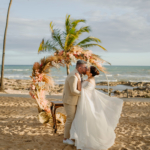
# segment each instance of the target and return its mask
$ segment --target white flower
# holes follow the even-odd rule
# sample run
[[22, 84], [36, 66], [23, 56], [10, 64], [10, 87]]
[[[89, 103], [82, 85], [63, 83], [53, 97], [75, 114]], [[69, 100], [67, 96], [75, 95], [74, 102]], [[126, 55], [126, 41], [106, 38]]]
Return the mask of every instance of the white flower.
[[69, 55], [71, 59], [75, 64], [77, 61], [75, 57], [76, 56], [70, 55]]
[[57, 68], [61, 68], [60, 67], [58, 64], [53, 61], [52, 60], [52, 65]]
[[38, 86], [40, 87], [45, 85], [45, 82], [38, 82]]
[[33, 89], [31, 90], [35, 90], [35, 86], [33, 84], [31, 88]]

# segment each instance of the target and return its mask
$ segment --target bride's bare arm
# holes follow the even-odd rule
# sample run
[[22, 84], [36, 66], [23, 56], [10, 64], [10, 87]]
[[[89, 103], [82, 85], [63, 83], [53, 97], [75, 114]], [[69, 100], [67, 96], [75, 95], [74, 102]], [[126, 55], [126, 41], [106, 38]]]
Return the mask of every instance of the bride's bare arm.
[[77, 90], [81, 91], [81, 78], [79, 74], [77, 73], [75, 74], [78, 79], [77, 86]]

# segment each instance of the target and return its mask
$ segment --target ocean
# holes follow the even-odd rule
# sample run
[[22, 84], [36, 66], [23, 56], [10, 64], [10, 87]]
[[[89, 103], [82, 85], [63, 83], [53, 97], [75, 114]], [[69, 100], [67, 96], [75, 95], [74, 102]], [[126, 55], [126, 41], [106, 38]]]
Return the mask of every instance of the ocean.
[[[107, 70], [109, 73], [108, 75], [107, 73], [108, 80], [111, 82], [123, 81], [138, 82], [150, 82], [150, 66], [104, 66]], [[30, 75], [32, 74], [32, 65], [5, 65], [4, 70], [4, 76], [5, 78], [14, 79], [30, 79]], [[67, 76], [65, 67], [60, 67], [60, 69], [52, 68], [50, 74], [53, 77], [56, 84], [63, 84]], [[100, 75], [98, 76], [96, 76], [96, 82], [100, 82], [107, 81], [105, 76], [104, 73], [100, 73]], [[70, 66], [70, 71], [74, 70], [75, 66]], [[1, 71], [1, 67], [0, 65], [0, 69]], [[86, 75], [84, 78], [86, 79]]]

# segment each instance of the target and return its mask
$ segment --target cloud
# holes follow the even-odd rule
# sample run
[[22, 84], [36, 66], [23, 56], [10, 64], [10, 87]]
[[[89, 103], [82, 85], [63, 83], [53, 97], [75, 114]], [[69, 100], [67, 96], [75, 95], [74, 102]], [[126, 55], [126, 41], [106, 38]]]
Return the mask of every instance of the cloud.
[[[19, 18], [10, 18], [8, 28], [7, 35], [7, 39], [6, 43], [7, 51], [12, 51], [12, 50], [20, 52], [20, 51], [29, 53], [37, 53], [38, 48], [42, 38], [49, 39], [51, 36], [49, 25], [50, 22], [47, 20], [35, 20]], [[1, 18], [0, 21], [0, 26], [4, 26], [5, 24], [4, 18]], [[55, 21], [57, 24], [58, 28], [61, 28], [62, 26], [62, 22], [60, 21]], [[3, 41], [3, 34], [1, 34], [0, 37], [0, 44], [2, 47]], [[1, 27], [0, 32], [0, 33], [4, 32]]]
[[[109, 1], [101, 0], [86, 0], [86, 5], [93, 5], [95, 6], [95, 10], [91, 10], [84, 13], [84, 14], [88, 16], [88, 22], [92, 28], [92, 35], [100, 38], [102, 42], [102, 45], [110, 52], [142, 52], [149, 52], [150, 42], [150, 11], [149, 7], [150, 5], [150, 1], [141, 1], [143, 0], [135, 1], [136, 0], [131, 1], [127, 0], [128, 1], [113, 0], [115, 1], [107, 0]], [[95, 50], [98, 51], [97, 47]]]
[[[30, 3], [32, 9], [33, 1], [29, 3], [25, 1], [16, 0], [13, 4], [11, 10], [7, 35], [6, 48], [7, 48], [6, 53], [8, 55], [12, 55], [27, 56], [37, 54], [38, 47], [42, 39], [42, 38], [49, 39], [51, 36], [49, 25], [50, 21], [53, 21], [56, 28], [64, 30], [64, 26], [65, 18], [64, 14], [71, 14], [71, 18], [85, 18], [87, 21], [86, 25], [91, 25], [92, 31], [89, 35], [87, 34], [82, 35], [80, 39], [82, 39], [90, 35], [101, 39], [102, 43], [100, 44], [105, 47], [108, 51], [108, 53], [119, 53], [117, 52], [126, 53], [145, 53], [149, 52], [150, 42], [150, 0], [131, 0], [133, 1], [127, 0], [123, 1], [119, 0], [81, 0], [83, 1], [75, 0], [71, 1], [65, 0], [63, 1], [63, 5], [64, 9], [62, 14], [62, 7], [60, 1], [56, 0], [55, 6], [57, 6], [57, 8], [52, 7], [52, 1], [45, 0], [41, 4], [39, 0], [38, 1], [36, 9], [38, 9], [38, 5], [40, 5], [40, 12], [43, 13], [42, 9], [44, 8], [48, 9], [44, 6], [51, 4], [50, 10], [43, 14], [44, 19], [41, 14], [37, 13], [32, 14], [33, 18], [27, 16], [20, 14], [18, 15], [17, 9], [15, 10], [16, 5], [19, 1], [19, 7], [24, 7], [21, 6], [21, 2], [26, 5], [26, 8]], [[0, 46], [2, 49], [3, 41], [3, 36], [5, 25], [7, 8], [5, 3], [4, 7], [0, 7]], [[94, 52], [99, 54], [103, 54], [103, 51], [98, 48], [91, 48]], [[80, 1], [79, 12], [77, 5]], [[77, 7], [70, 7], [73, 9], [67, 9], [71, 6], [75, 6]], [[51, 17], [53, 20], [48, 19]], [[64, 7], [66, 4], [66, 8]]]
[[140, 10], [149, 11], [150, 1], [148, 0], [143, 0], [145, 1], [141, 0], [137, 0], [139, 1], [135, 0], [130, 1], [132, 0], [125, 0], [127, 1], [121, 0], [112, 0], [114, 1], [110, 0], [105, 1], [107, 0], [81, 0], [87, 3], [84, 4], [86, 4], [90, 3], [90, 5], [93, 4], [93, 5], [105, 7], [110, 8], [117, 8], [115, 7], [120, 8], [133, 8], [137, 10]]
[[125, 52], [124, 49], [129, 49], [128, 50], [128, 52], [147, 52], [149, 51], [150, 43], [150, 27], [147, 23], [145, 19], [145, 18], [132, 15], [125, 14], [120, 16], [113, 15], [104, 17], [100, 12], [93, 12], [97, 14], [95, 15], [91, 15], [89, 21], [89, 22], [92, 27], [93, 31], [92, 35], [100, 38], [102, 41], [104, 45], [109, 51], [114, 52]]

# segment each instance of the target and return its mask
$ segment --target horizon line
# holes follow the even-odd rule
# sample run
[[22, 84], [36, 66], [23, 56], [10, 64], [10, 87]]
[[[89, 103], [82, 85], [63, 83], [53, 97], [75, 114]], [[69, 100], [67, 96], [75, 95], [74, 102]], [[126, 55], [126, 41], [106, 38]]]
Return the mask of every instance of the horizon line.
[[[15, 65], [13, 66], [33, 66], [33, 64], [29, 65], [30, 64], [24, 64], [20, 65], [19, 63], [19, 65], [15, 64], [6, 64], [3, 66], [9, 66], [7, 65], [11, 66]], [[105, 66], [150, 66], [150, 65], [102, 65]], [[72, 65], [73, 67], [75, 64]], [[1, 65], [0, 64], [0, 66], [1, 66]], [[71, 65], [70, 65], [70, 66], [71, 66]]]

